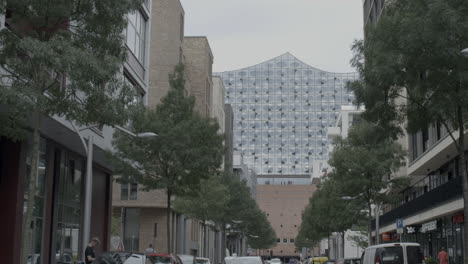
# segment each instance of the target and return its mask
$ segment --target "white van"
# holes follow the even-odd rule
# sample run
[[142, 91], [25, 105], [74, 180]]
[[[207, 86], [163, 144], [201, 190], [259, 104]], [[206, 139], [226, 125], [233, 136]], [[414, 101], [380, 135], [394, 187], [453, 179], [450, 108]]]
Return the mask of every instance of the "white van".
[[424, 264], [424, 257], [421, 249], [420, 244], [414, 243], [391, 243], [387, 244], [382, 244], [369, 247], [365, 250], [361, 258], [361, 263], [364, 264]]

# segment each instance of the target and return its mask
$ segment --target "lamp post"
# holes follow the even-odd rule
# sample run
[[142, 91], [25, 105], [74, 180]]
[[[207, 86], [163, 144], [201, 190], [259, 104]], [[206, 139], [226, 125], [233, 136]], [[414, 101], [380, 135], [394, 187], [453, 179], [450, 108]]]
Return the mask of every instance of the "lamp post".
[[[73, 122], [70, 122], [71, 125], [80, 138], [81, 141], [85, 150], [87, 160], [86, 164], [85, 185], [84, 201], [83, 226], [83, 236], [82, 245], [83, 249], [86, 248], [90, 238], [91, 213], [92, 203], [92, 189], [93, 171], [92, 171], [94, 139], [92, 135], [89, 135], [87, 144], [86, 145], [84, 137], [80, 132], [84, 130], [91, 129], [97, 126], [92, 126], [79, 129], [75, 126]], [[154, 137], [158, 135], [152, 132], [148, 132], [140, 133], [136, 134], [126, 129], [119, 126], [115, 126], [113, 127], [133, 137], [140, 138], [145, 138]]]
[[468, 48], [465, 48], [465, 49], [461, 51], [461, 53], [463, 56], [468, 58]]

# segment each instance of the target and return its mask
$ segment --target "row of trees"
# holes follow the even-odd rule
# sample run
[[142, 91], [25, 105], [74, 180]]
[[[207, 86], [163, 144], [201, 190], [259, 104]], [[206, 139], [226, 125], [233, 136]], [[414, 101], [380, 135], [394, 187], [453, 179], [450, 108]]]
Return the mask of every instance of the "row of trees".
[[[176, 208], [179, 212], [200, 220], [204, 223], [206, 232], [206, 221], [212, 221], [224, 232], [227, 224], [233, 224], [233, 220], [242, 222], [236, 226], [239, 231], [252, 236], [249, 238], [251, 247], [267, 247], [275, 243], [275, 235], [265, 215], [260, 210], [249, 192], [249, 188], [242, 182], [231, 175], [220, 172], [224, 150], [223, 141], [224, 136], [219, 133], [219, 126], [216, 120], [202, 116], [194, 111], [195, 99], [191, 96], [186, 96], [184, 70], [181, 64], [170, 77], [170, 90], [155, 109], [147, 109], [143, 106], [134, 112], [131, 124], [133, 129], [137, 132], [151, 131], [157, 133], [158, 137], [141, 139], [129, 137], [123, 133], [117, 133], [113, 142], [116, 151], [108, 152], [121, 183], [136, 181], [146, 190], [164, 190], [167, 195], [167, 230], [171, 230], [170, 221], [174, 197], [176, 197]], [[172, 242], [171, 232], [167, 232], [167, 243], [169, 252], [172, 252], [171, 246]]]
[[[46, 5], [41, 0], [1, 0], [0, 11], [5, 16], [7, 28], [0, 31], [0, 136], [11, 140], [24, 141], [30, 138], [32, 143], [28, 157], [30, 168], [26, 181], [27, 205], [23, 223], [22, 263], [26, 262], [30, 243], [26, 243], [30, 238], [34, 211], [38, 206], [36, 202], [38, 180], [40, 129], [44, 118], [58, 116], [78, 125], [87, 126], [101, 125], [118, 126], [129, 125], [136, 133], [149, 131], [158, 133], [158, 138], [146, 139], [131, 138], [121, 133], [116, 133], [114, 143], [116, 152], [109, 155], [117, 173], [121, 174], [121, 181], [136, 180], [147, 189], [166, 189], [169, 212], [174, 195], [181, 197], [203, 191], [201, 180], [207, 180], [217, 174], [222, 161], [223, 145], [223, 136], [218, 133], [218, 125], [214, 120], [201, 117], [193, 111], [194, 98], [185, 96], [183, 68], [178, 67], [171, 79], [171, 89], [161, 105], [154, 109], [148, 110], [137, 104], [137, 91], [123, 80], [121, 71], [127, 55], [123, 33], [127, 25], [126, 15], [141, 7], [143, 0], [85, 0], [51, 1]], [[249, 201], [248, 206], [260, 217], [254, 221], [244, 220], [251, 225], [260, 221], [268, 228], [269, 224], [256, 210], [253, 203]], [[222, 185], [229, 189], [230, 185]]]
[[126, 50], [122, 35], [127, 25], [126, 14], [133, 12], [140, 7], [142, 0], [105, 0], [97, 2], [92, 0], [51, 1], [46, 4], [39, 0], [1, 0], [0, 5], [0, 14], [5, 15], [7, 28], [0, 31], [0, 136], [11, 140], [22, 141], [31, 138], [32, 145], [28, 154], [30, 169], [26, 178], [27, 206], [23, 221], [21, 260], [25, 264], [30, 250], [31, 229], [37, 194], [40, 129], [45, 117], [59, 116], [82, 125], [121, 125], [127, 123], [129, 106], [136, 92], [119, 78], [122, 65], [126, 56]]
[[[353, 143], [351, 138], [341, 143], [363, 146], [358, 152], [347, 152], [339, 146], [334, 153], [331, 165], [335, 167], [335, 172], [332, 177], [339, 177], [338, 184], [347, 186], [346, 190], [352, 195], [359, 195], [369, 203], [381, 201], [381, 193], [387, 189], [387, 182], [381, 179], [389, 176], [399, 162], [401, 153], [392, 141], [399, 137], [404, 129], [410, 134], [433, 127], [444, 127], [457, 150], [460, 162], [458, 168], [463, 183], [464, 213], [468, 216], [468, 177], [466, 165], [467, 159], [465, 153], [465, 130], [468, 124], [468, 59], [461, 54], [461, 50], [468, 48], [468, 2], [457, 0], [400, 0], [387, 2], [379, 22], [367, 26], [365, 34], [365, 41], [356, 41], [353, 46], [355, 55], [351, 62], [357, 69], [361, 78], [349, 86], [356, 96], [356, 104], [365, 105], [366, 110], [363, 115], [367, 123], [372, 125], [375, 132]], [[377, 196], [372, 197], [371, 192], [365, 192], [364, 184], [359, 184], [362, 180], [366, 181], [373, 176], [372, 184], [376, 184]], [[365, 153], [372, 154], [366, 147], [369, 143], [382, 154], [383, 160], [377, 160], [373, 155], [361, 155]], [[468, 229], [464, 229], [464, 240], [468, 242]], [[388, 163], [384, 161], [392, 161], [377, 171], [373, 168]], [[464, 255], [468, 256], [468, 247], [464, 246]], [[465, 226], [468, 226], [468, 217], [465, 217]], [[377, 163], [367, 162], [368, 159], [378, 161]], [[352, 130], [356, 132], [363, 129], [359, 127]], [[388, 144], [387, 148], [382, 146], [382, 141]], [[463, 261], [468, 264], [468, 257]], [[367, 129], [358, 133], [365, 133]]]
[[[407, 178], [403, 177], [394, 178], [389, 177], [400, 168], [404, 161], [405, 153], [400, 145], [391, 139], [383, 136], [382, 127], [361, 119], [356, 125], [351, 128], [347, 139], [339, 138], [335, 141], [335, 148], [331, 155], [330, 164], [334, 169], [321, 184], [317, 192], [310, 198], [310, 202], [303, 215], [303, 219], [297, 239], [296, 246], [301, 247], [311, 247], [333, 233], [339, 233], [344, 239], [345, 231], [349, 229], [360, 230], [367, 224], [368, 228], [367, 232], [370, 242], [371, 226], [371, 211], [372, 205], [384, 203], [392, 203], [399, 195], [391, 190], [398, 190], [407, 185]], [[358, 236], [356, 243], [364, 247]]]

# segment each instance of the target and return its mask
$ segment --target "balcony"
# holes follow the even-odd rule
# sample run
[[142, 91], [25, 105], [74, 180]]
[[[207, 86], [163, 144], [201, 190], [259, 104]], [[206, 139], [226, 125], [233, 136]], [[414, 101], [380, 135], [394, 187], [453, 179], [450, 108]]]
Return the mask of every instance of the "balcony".
[[[444, 184], [412, 200], [380, 216], [380, 225], [383, 226], [394, 224], [398, 218], [406, 218], [411, 216], [416, 215], [425, 211], [438, 206], [444, 203], [455, 199], [461, 197], [463, 193], [461, 177], [457, 177]], [[372, 225], [375, 229], [375, 221], [374, 219]]]

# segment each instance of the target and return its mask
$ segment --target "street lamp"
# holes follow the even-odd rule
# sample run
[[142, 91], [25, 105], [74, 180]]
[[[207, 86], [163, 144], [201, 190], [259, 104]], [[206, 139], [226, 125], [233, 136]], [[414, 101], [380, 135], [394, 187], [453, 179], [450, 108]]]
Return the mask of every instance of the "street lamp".
[[[83, 128], [78, 130], [74, 123], [70, 121], [71, 125], [80, 138], [86, 153], [87, 161], [85, 180], [84, 208], [83, 219], [84, 217], [83, 230], [83, 248], [86, 248], [89, 241], [90, 235], [91, 214], [92, 202], [92, 185], [93, 173], [92, 169], [93, 157], [93, 151], [94, 139], [92, 135], [88, 135], [88, 144], [86, 144], [83, 135], [79, 133], [84, 130], [91, 129], [97, 126], [92, 126]], [[126, 129], [119, 126], [113, 127], [127, 134], [132, 137], [143, 138], [155, 137], [157, 134], [150, 132], [145, 132], [136, 134]]]
[[468, 48], [465, 48], [465, 49], [461, 51], [461, 53], [463, 56], [468, 58]]

